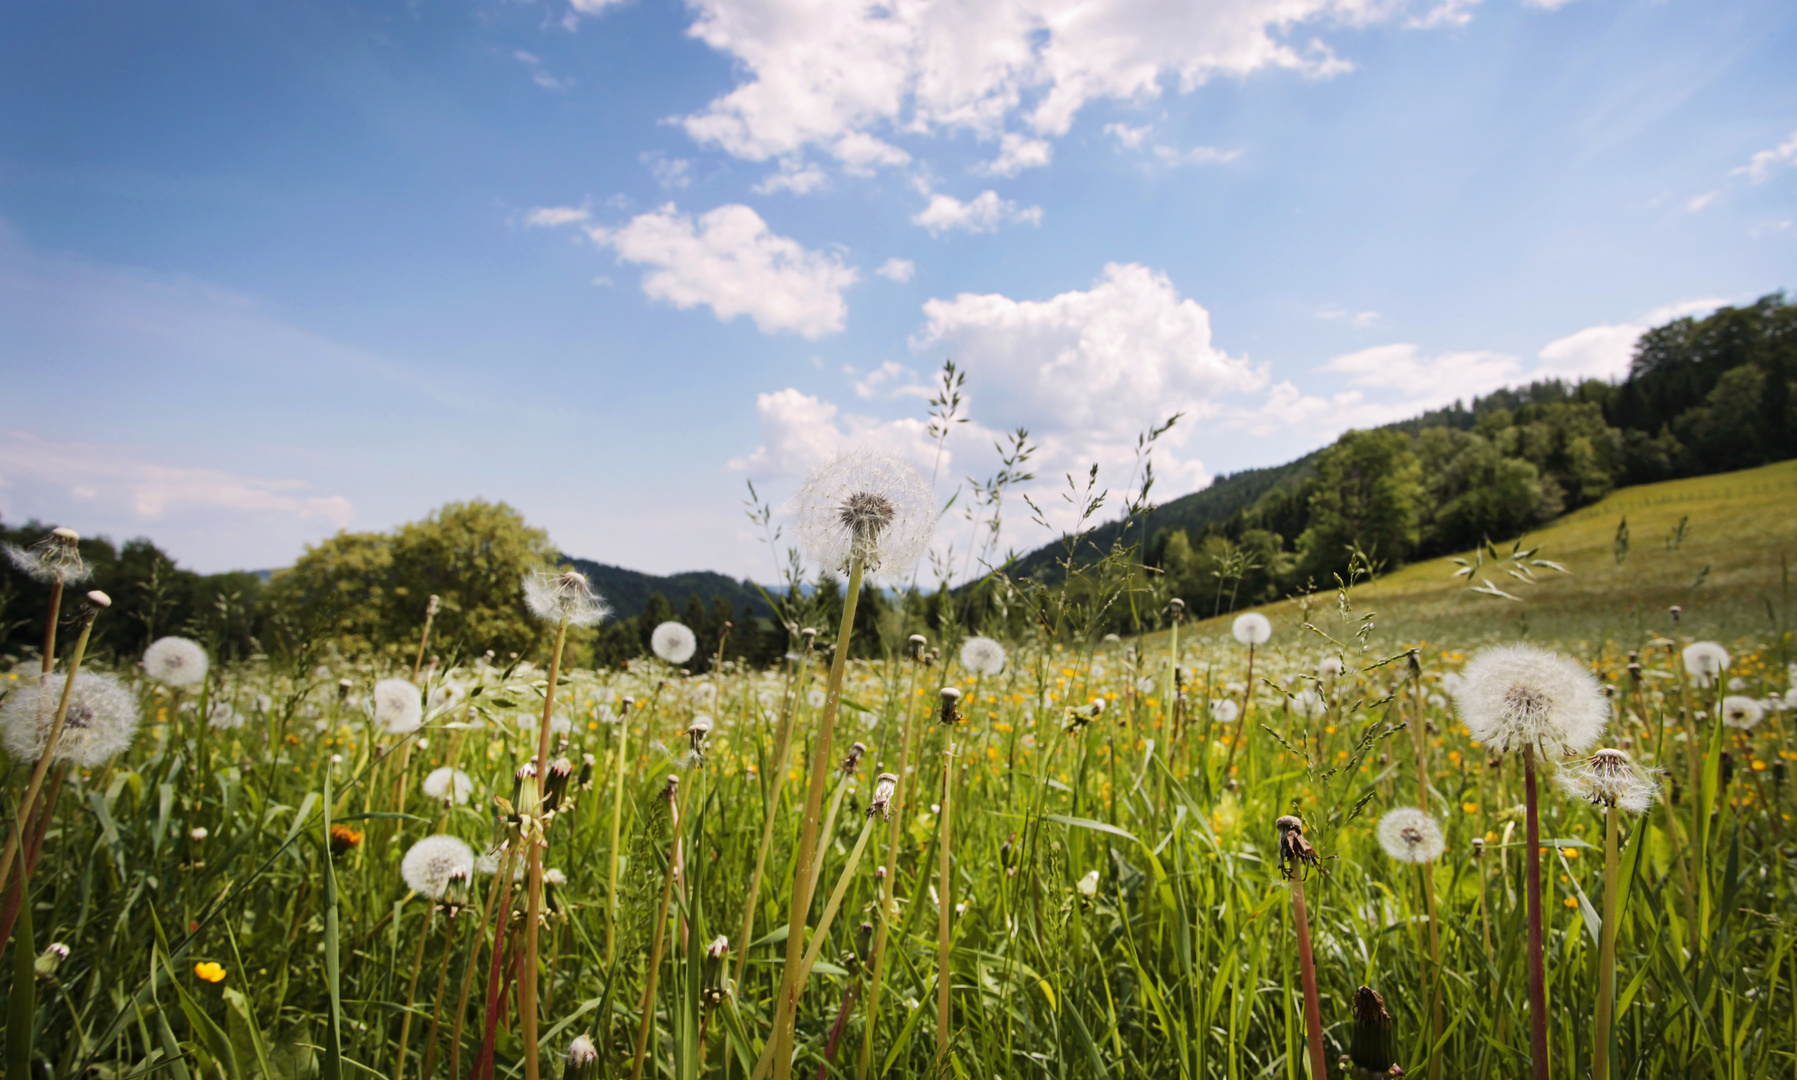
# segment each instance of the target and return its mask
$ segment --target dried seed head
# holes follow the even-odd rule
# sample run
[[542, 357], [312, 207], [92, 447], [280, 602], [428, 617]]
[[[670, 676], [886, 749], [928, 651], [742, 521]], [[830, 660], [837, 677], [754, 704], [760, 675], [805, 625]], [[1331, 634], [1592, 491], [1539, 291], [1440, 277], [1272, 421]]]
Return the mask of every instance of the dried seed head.
[[1285, 815], [1278, 818], [1275, 823], [1279, 836], [1279, 867], [1283, 877], [1289, 878], [1303, 865], [1315, 866], [1319, 860], [1317, 852], [1305, 837], [1302, 819], [1293, 815]]
[[958, 703], [962, 696], [962, 692], [956, 687], [943, 687], [939, 692], [941, 704], [939, 721], [944, 724], [953, 724], [958, 722], [961, 718], [958, 708]]
[[564, 620], [574, 626], [595, 626], [610, 614], [610, 608], [600, 596], [592, 590], [584, 575], [573, 571], [557, 573], [547, 572], [527, 574], [523, 581], [526, 604], [532, 613], [544, 621], [558, 623]]
[[66, 585], [76, 584], [87, 579], [91, 572], [82, 559], [78, 547], [79, 534], [65, 528], [57, 528], [29, 548], [23, 548], [10, 544], [4, 545], [4, 553], [16, 569], [36, 581]]
[[852, 776], [858, 769], [860, 761], [866, 751], [865, 744], [856, 741], [851, 747], [841, 764], [840, 770], [843, 776]]
[[895, 793], [898, 777], [891, 773], [881, 773], [876, 780], [867, 813], [869, 817], [876, 813], [880, 814], [883, 820], [890, 821], [890, 803]]

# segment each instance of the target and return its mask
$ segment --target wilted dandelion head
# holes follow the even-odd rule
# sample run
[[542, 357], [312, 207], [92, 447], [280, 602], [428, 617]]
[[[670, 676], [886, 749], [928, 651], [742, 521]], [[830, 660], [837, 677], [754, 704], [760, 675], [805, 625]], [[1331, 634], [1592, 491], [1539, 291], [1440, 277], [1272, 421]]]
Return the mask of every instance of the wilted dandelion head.
[[415, 731], [422, 725], [423, 709], [420, 691], [416, 685], [404, 678], [388, 678], [376, 683], [372, 692], [374, 719], [389, 734], [403, 735]]
[[590, 586], [584, 575], [573, 571], [560, 572], [539, 572], [526, 575], [523, 582], [526, 604], [534, 615], [545, 621], [559, 623], [565, 619], [571, 626], [595, 626], [610, 614], [609, 606]]
[[78, 547], [79, 536], [74, 530], [58, 527], [28, 549], [11, 544], [2, 545], [9, 561], [22, 573], [36, 581], [69, 585], [85, 581], [92, 573], [81, 557]]
[[[129, 747], [139, 723], [136, 697], [113, 676], [83, 671], [77, 675], [54, 758], [86, 768], [98, 767]], [[0, 707], [0, 732], [15, 762], [35, 762], [41, 755], [51, 729], [67, 676], [54, 674], [33, 680], [12, 692]]]
[[452, 882], [458, 878], [465, 881], [472, 877], [475, 867], [475, 856], [469, 845], [456, 837], [440, 834], [421, 839], [408, 850], [401, 863], [401, 876], [413, 892], [434, 900], [442, 898]]
[[1592, 674], [1577, 661], [1537, 647], [1519, 644], [1486, 649], [1473, 658], [1462, 673], [1463, 682], [1454, 694], [1461, 717], [1473, 739], [1505, 753], [1531, 747], [1544, 756], [1557, 757], [1584, 751], [1599, 739], [1610, 714], [1610, 705]]
[[1414, 808], [1397, 808], [1386, 813], [1380, 820], [1376, 830], [1379, 843], [1387, 855], [1397, 861], [1420, 864], [1434, 861], [1444, 852], [1445, 844], [1440, 825], [1424, 811]]
[[209, 665], [208, 655], [199, 644], [189, 639], [167, 635], [147, 647], [142, 659], [143, 668], [151, 678], [170, 686], [181, 687], [198, 683], [205, 678]]
[[1761, 702], [1751, 697], [1734, 695], [1725, 697], [1721, 704], [1720, 714], [1724, 724], [1729, 727], [1741, 730], [1751, 730], [1763, 720], [1765, 709]]
[[814, 471], [794, 498], [799, 538], [812, 557], [826, 570], [844, 572], [859, 558], [870, 576], [890, 580], [900, 577], [918, 560], [931, 539], [935, 514], [934, 497], [928, 482], [910, 465], [887, 455], [865, 449], [851, 451]]
[[655, 627], [651, 636], [651, 648], [657, 657], [670, 664], [683, 664], [694, 655], [697, 645], [696, 636], [690, 628], [678, 621], [665, 621]]
[[881, 815], [883, 820], [890, 820], [890, 804], [896, 790], [899, 777], [891, 773], [881, 773], [877, 778], [867, 812], [870, 817], [876, 813]]
[[978, 636], [967, 638], [960, 651], [960, 663], [970, 672], [977, 675], [997, 675], [1003, 671], [1007, 658], [1006, 650], [1000, 643], [988, 637]]
[[1698, 686], [1710, 686], [1718, 679], [1721, 673], [1729, 668], [1732, 661], [1728, 651], [1718, 643], [1700, 640], [1683, 649], [1683, 660], [1687, 673]]
[[458, 805], [466, 804], [473, 793], [473, 781], [467, 773], [450, 766], [442, 766], [427, 774], [421, 785], [426, 798], [442, 802], [452, 802]]
[[1635, 813], [1645, 812], [1657, 796], [1658, 789], [1657, 772], [1635, 763], [1626, 752], [1618, 749], [1600, 749], [1587, 760], [1560, 769], [1558, 780], [1563, 790], [1570, 795], [1601, 806], [1613, 806]]
[[1232, 633], [1238, 642], [1249, 645], [1256, 645], [1264, 643], [1270, 639], [1272, 628], [1269, 620], [1262, 614], [1251, 612], [1237, 617], [1232, 624]]

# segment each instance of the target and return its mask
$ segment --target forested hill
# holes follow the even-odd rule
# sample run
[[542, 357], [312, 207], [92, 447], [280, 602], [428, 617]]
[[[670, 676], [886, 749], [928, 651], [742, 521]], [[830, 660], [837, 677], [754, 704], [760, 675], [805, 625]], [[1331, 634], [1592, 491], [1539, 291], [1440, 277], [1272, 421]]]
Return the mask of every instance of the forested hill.
[[644, 611], [652, 594], [659, 593], [677, 611], [684, 609], [689, 600], [696, 597], [708, 607], [716, 600], [727, 600], [737, 613], [744, 615], [771, 616], [772, 611], [757, 588], [749, 581], [737, 581], [713, 571], [693, 571], [662, 575], [654, 575], [562, 554], [561, 560], [585, 575], [593, 586], [610, 604], [617, 618], [635, 617]]
[[[1522, 535], [1543, 522], [1602, 498], [1618, 487], [1753, 467], [1797, 456], [1797, 307], [1775, 292], [1748, 306], [1722, 308], [1705, 318], [1681, 318], [1651, 329], [1639, 340], [1628, 376], [1620, 382], [1554, 380], [1508, 389], [1378, 429], [1348, 432], [1330, 446], [1282, 466], [1233, 474], [1144, 514], [1123, 534], [1123, 522], [1109, 522], [1081, 542], [1081, 559], [1094, 557], [1122, 533], [1129, 544], [1144, 544], [1144, 561], [1163, 572], [1164, 591], [1210, 609], [1242, 607], [1287, 595], [1309, 583], [1327, 584], [1357, 546], [1385, 568]], [[1014, 575], [1056, 577], [1065, 537], [1014, 562]]]

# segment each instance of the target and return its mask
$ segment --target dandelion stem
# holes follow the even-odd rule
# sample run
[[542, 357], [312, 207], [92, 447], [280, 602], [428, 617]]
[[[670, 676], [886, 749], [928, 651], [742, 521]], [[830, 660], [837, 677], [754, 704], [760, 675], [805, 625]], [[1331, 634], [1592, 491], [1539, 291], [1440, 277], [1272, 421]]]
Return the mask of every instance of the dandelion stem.
[[937, 1019], [935, 1071], [940, 1076], [947, 1060], [950, 1030], [950, 1003], [952, 978], [951, 923], [953, 905], [951, 855], [952, 831], [952, 801], [954, 785], [954, 770], [953, 727], [944, 731], [943, 759], [943, 790], [940, 829], [938, 884], [938, 926]]
[[630, 1080], [641, 1080], [649, 1041], [654, 1023], [655, 1000], [669, 908], [676, 876], [675, 854], [679, 846], [682, 792], [668, 792], [673, 839], [669, 849], [669, 858], [657, 915], [654, 924], [638, 1029], [635, 1044]]
[[1526, 819], [1525, 846], [1526, 897], [1528, 930], [1528, 988], [1530, 1009], [1531, 1067], [1533, 1080], [1549, 1080], [1548, 1041], [1542, 923], [1540, 845], [1536, 764], [1533, 746], [1524, 746], [1523, 751], [1525, 774]]
[[1255, 652], [1255, 646], [1251, 641], [1248, 645], [1248, 657], [1247, 674], [1241, 711], [1237, 719], [1230, 746], [1221, 775], [1221, 782], [1226, 783], [1230, 777], [1234, 761], [1241, 742], [1248, 716], [1254, 690], [1253, 675]]
[[810, 781], [801, 825], [783, 976], [777, 1007], [782, 1010], [772, 1037], [776, 1045], [774, 1072], [777, 1080], [786, 1080], [790, 1075], [797, 1001], [797, 983], [802, 961], [806, 925], [815, 883], [810, 874], [818, 842], [819, 820], [824, 793], [832, 766], [832, 738], [865, 565], [863, 557], [857, 553], [851, 563], [843, 609], [826, 689], [824, 709], [818, 723], [816, 739], [807, 756]]
[[1614, 804], [1605, 807], [1605, 870], [1597, 997], [1593, 1052], [1592, 1080], [1609, 1080], [1609, 1058], [1615, 986], [1615, 947], [1619, 906], [1618, 812]]
[[543, 794], [547, 789], [549, 752], [556, 688], [569, 619], [565, 614], [559, 622], [547, 676], [543, 714], [539, 725], [534, 797], [530, 811], [542, 833], [533, 837], [527, 830], [525, 838], [527, 855], [527, 905], [523, 967], [518, 985], [526, 1080], [539, 1080], [541, 1062], [538, 1045], [538, 963], [543, 894], [543, 852], [547, 842], [547, 822], [542, 819]]
[[[914, 739], [917, 712], [914, 705], [915, 692], [905, 698], [906, 721], [895, 774], [901, 778], [894, 797], [896, 805], [890, 825], [884, 878], [879, 884], [879, 914], [872, 951], [873, 974], [867, 1001], [864, 1035], [856, 1072], [857, 1080], [865, 1080], [870, 1066], [885, 970], [886, 944], [890, 922], [897, 917], [894, 902], [898, 857], [905, 815], [905, 796], [909, 787], [907, 779], [911, 746]], [[912, 690], [915, 690], [917, 664], [913, 664]]]
[[1303, 995], [1307, 1048], [1312, 1080], [1324, 1080], [1327, 1076], [1325, 1056], [1322, 1038], [1322, 1027], [1313, 951], [1309, 932], [1302, 869], [1292, 873], [1291, 886], [1293, 918], [1299, 953], [1300, 973]]
[[[760, 890], [786, 775], [786, 764], [791, 740], [793, 707], [801, 688], [795, 688], [796, 678], [789, 677], [788, 688], [782, 704], [782, 712], [775, 738], [775, 747], [770, 763], [768, 796], [764, 811], [763, 831], [746, 897], [741, 931], [737, 940], [743, 945], [738, 951], [735, 980], [740, 989], [748, 957], [747, 945], [751, 942]], [[809, 655], [809, 641], [805, 654]]]
[[409, 979], [400, 1035], [392, 1076], [392, 1080], [402, 1080], [405, 1068], [405, 1062], [412, 1022], [416, 991], [423, 965], [425, 949], [434, 918], [435, 908], [429, 898], [425, 896], [426, 908], [424, 926], [420, 929]]
[[615, 931], [618, 895], [618, 877], [622, 854], [620, 846], [624, 799], [625, 775], [630, 709], [627, 704], [617, 724], [619, 732], [617, 749], [613, 815], [611, 820], [610, 857], [608, 861], [607, 918], [606, 925], [606, 960], [608, 966], [614, 962]]

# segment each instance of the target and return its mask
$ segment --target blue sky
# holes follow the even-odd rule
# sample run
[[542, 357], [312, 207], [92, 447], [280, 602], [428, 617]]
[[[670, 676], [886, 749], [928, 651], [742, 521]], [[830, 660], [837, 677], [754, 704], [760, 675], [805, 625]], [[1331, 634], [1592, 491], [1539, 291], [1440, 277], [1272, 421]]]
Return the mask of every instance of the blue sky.
[[[951, 355], [968, 371], [969, 405], [941, 460], [939, 496], [994, 469], [993, 438], [1024, 424], [1039, 445], [1037, 495], [1094, 461], [1111, 485], [1128, 482], [1137, 432], [1179, 410], [1186, 414], [1154, 456], [1163, 498], [1193, 490], [1218, 473], [1288, 460], [1339, 434], [1542, 374], [1615, 376], [1644, 326], [1793, 285], [1797, 233], [1797, 8], [1785, 2], [1597, 0], [1001, 0], [861, 6], [836, 0], [694, 0], [244, 4], [71, 2], [0, 7], [0, 355], [6, 363], [0, 513], [13, 522], [35, 515], [120, 539], [144, 533], [199, 569], [279, 566], [337, 528], [384, 529], [458, 497], [511, 501], [572, 553], [657, 572], [702, 568], [767, 578], [773, 564], [741, 512], [746, 480], [780, 501], [815, 464], [858, 442], [935, 465], [922, 399], [936, 368]], [[1043, 540], [1014, 501], [1004, 537], [1021, 547]], [[944, 537], [965, 549], [972, 526], [951, 516]]]

